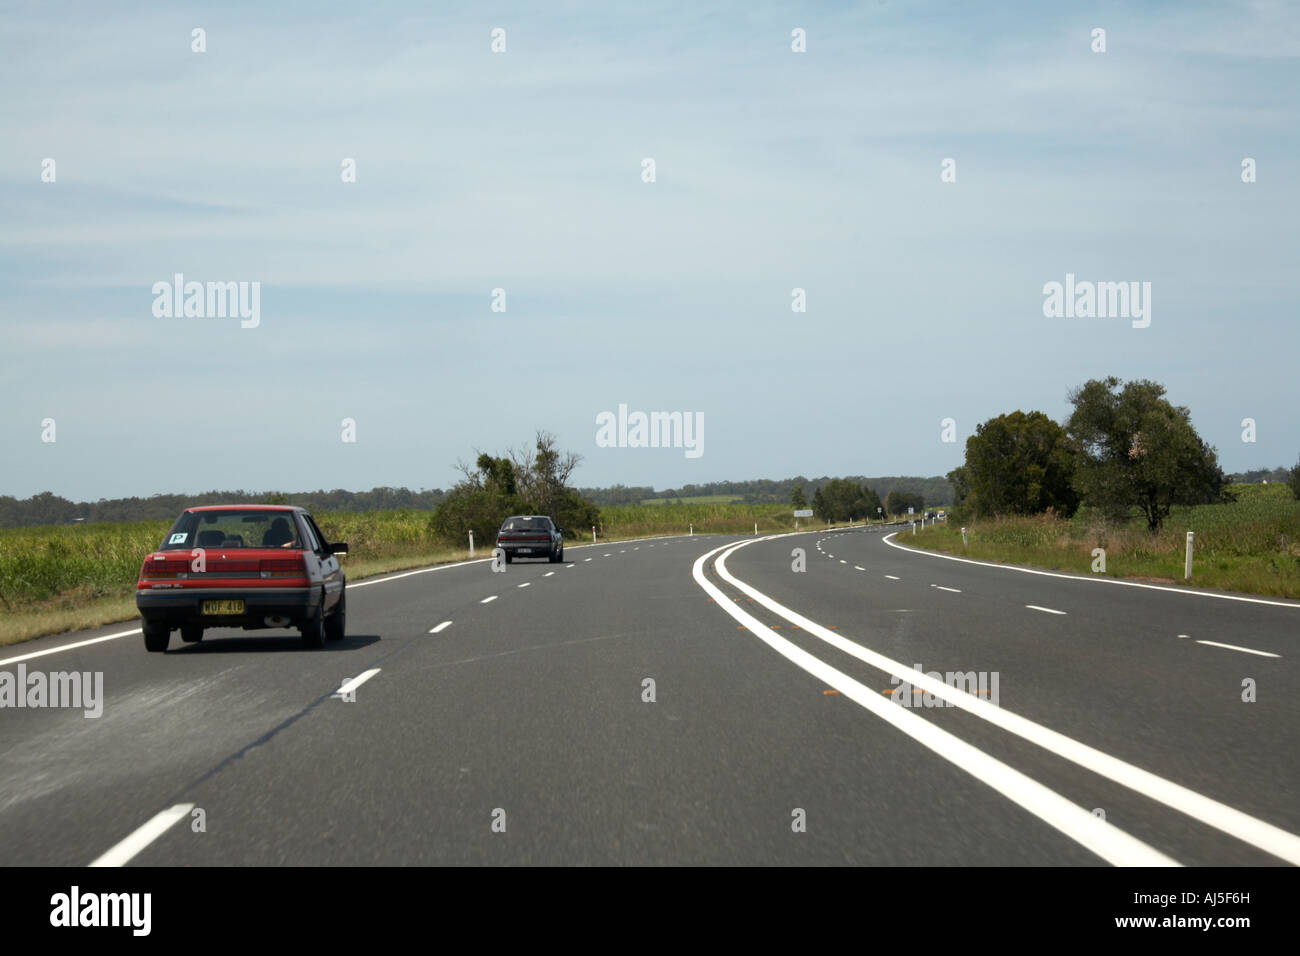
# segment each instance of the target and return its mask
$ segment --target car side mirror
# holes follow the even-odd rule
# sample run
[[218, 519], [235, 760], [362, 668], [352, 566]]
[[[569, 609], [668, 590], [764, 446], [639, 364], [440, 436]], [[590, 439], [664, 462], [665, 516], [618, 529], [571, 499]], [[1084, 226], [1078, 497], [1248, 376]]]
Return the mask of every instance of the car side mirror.
[[328, 547], [329, 552], [336, 555], [342, 555], [346, 556], [348, 553], [348, 545], [344, 542], [336, 542], [330, 544]]

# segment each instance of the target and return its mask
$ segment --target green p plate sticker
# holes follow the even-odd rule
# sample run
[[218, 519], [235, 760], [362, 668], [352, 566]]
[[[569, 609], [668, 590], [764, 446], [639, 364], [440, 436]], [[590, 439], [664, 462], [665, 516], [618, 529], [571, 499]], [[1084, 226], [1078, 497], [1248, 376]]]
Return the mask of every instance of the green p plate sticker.
[[169, 540], [169, 544], [180, 544], [185, 542], [189, 534], [182, 532], [172, 534]]

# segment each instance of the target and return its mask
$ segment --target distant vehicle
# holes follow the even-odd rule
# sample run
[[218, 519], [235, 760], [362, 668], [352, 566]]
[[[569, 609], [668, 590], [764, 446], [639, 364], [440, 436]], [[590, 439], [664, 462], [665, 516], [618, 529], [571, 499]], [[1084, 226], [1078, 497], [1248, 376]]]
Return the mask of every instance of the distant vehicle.
[[562, 563], [564, 551], [562, 532], [548, 516], [511, 516], [504, 521], [497, 535], [496, 546], [504, 552], [506, 562], [510, 563], [517, 557], [546, 557], [550, 563]]
[[344, 637], [346, 620], [345, 578], [337, 556], [347, 554], [346, 543], [328, 543], [309, 513], [299, 507], [274, 505], [197, 506], [183, 512], [166, 535], [159, 549], [145, 558], [137, 585], [136, 602], [141, 615], [145, 646], [151, 652], [166, 651], [172, 630], [179, 628], [183, 642], [201, 642], [205, 628], [230, 627], [247, 629], [297, 627], [305, 646], [315, 648]]
[[942, 519], [946, 518], [946, 510], [939, 510], [937, 516], [938, 518]]

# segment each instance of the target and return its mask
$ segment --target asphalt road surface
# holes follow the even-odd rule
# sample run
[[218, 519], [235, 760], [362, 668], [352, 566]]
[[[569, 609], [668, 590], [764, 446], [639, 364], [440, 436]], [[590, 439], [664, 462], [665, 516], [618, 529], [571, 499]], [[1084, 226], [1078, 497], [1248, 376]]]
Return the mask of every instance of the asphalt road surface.
[[0, 857], [6, 865], [479, 864], [1272, 865], [1300, 863], [1300, 694], [1300, 603], [1216, 595], [1022, 571], [916, 553], [878, 528], [767, 537], [684, 537], [566, 548], [566, 563], [516, 562], [496, 574], [485, 560], [349, 584], [347, 639], [317, 651], [302, 650], [296, 631], [210, 631], [202, 643], [151, 655], [131, 623], [0, 649], [0, 670], [102, 672], [103, 716], [70, 709], [0, 709]]

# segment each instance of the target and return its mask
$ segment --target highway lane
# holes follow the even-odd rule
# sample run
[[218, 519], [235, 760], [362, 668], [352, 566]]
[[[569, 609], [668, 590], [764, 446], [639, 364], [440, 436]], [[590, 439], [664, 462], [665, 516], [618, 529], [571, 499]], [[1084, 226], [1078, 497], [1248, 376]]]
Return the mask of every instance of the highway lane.
[[[692, 562], [729, 539], [695, 537], [566, 549], [567, 564], [514, 563], [501, 575], [481, 563], [355, 584], [349, 590], [349, 639], [319, 652], [301, 652], [295, 636], [219, 635], [161, 656], [145, 654], [138, 635], [27, 661], [29, 667], [103, 669], [108, 700], [98, 721], [56, 710], [0, 712], [0, 844], [6, 864], [86, 864], [171, 806], [192, 804], [206, 813], [207, 833], [193, 833], [187, 816], [130, 857], [133, 864], [635, 863], [1099, 864], [1098, 856], [828, 688], [743, 631], [693, 582]], [[930, 632], [921, 612], [966, 597], [882, 576], [889, 559], [878, 536], [859, 535], [852, 543], [894, 591], [864, 600], [865, 573], [816, 554], [813, 534], [754, 544], [735, 552], [733, 568], [826, 623], [903, 636], [902, 657]], [[1031, 748], [963, 713], [924, 711], [996, 753], [1069, 788], [1071, 798], [1118, 813], [1127, 831], [1185, 862], [1278, 862], [1219, 834], [1167, 840], [1169, 811], [1128, 810], [1131, 793], [1052, 757], [1025, 757]], [[1003, 691], [1052, 699], [1050, 672], [1011, 681], [1022, 661], [1008, 652]], [[69, 635], [12, 647], [0, 661], [94, 635]], [[345, 679], [378, 669], [349, 702], [329, 696]], [[794, 541], [809, 545], [809, 574], [788, 571]], [[1043, 720], [1070, 719], [1081, 704], [1062, 691], [1062, 711], [1042, 710]], [[1115, 725], [1141, 737], [1142, 720], [1111, 714]], [[1275, 794], [1258, 803], [1282, 826]], [[791, 830], [795, 808], [807, 812], [806, 833]], [[841, 652], [818, 646], [813, 652], [844, 667]], [[643, 701], [645, 679], [655, 680], [656, 702]], [[983, 653], [966, 658], [975, 670], [995, 659]], [[491, 829], [497, 809], [504, 811], [505, 833]], [[1197, 645], [1198, 652], [1238, 656]]]
[[[1000, 672], [1000, 706], [1294, 833], [1300, 828], [1294, 795], [1300, 776], [1293, 753], [1297, 725], [1295, 640], [1300, 606], [1281, 607], [1037, 575], [940, 559], [885, 546], [878, 532], [813, 535], [808, 545], [808, 573], [791, 572], [791, 540], [764, 542], [738, 550], [728, 561], [735, 574], [783, 604], [841, 628], [852, 639], [908, 666], [921, 662], [927, 670]], [[985, 723], [951, 708], [926, 709], [926, 716], [1086, 805], [1101, 808], [1135, 834], [1185, 863], [1277, 863], [1276, 859], [1205, 826], [1186, 827], [1187, 818]], [[1281, 657], [1265, 658], [1194, 643], [1196, 636], [1272, 650]], [[894, 686], [882, 672], [850, 659], [848, 669], [882, 691]], [[792, 631], [786, 635], [825, 657], [825, 643]], [[1258, 701], [1243, 703], [1241, 681], [1248, 677], [1257, 681]], [[1026, 608], [1028, 604], [1068, 611], [1061, 616]], [[840, 665], [846, 656], [829, 649]]]

